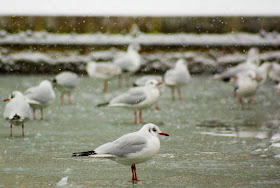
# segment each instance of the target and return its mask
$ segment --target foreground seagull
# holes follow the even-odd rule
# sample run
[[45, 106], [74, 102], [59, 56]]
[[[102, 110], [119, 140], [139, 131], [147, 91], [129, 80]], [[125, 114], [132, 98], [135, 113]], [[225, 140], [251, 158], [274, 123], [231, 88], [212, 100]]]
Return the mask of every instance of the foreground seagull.
[[64, 102], [64, 94], [68, 94], [68, 103], [71, 104], [72, 104], [71, 94], [72, 92], [78, 84], [78, 75], [75, 73], [68, 71], [64, 71], [59, 74], [53, 79], [53, 83], [55, 87], [59, 90], [60, 90], [61, 94], [60, 101], [61, 99], [61, 104], [65, 103]]
[[[140, 46], [137, 44], [130, 44], [128, 47], [127, 52], [122, 52], [117, 54], [113, 60], [113, 63], [119, 67], [121, 68], [123, 73], [126, 73], [126, 77], [127, 85], [129, 85], [129, 77], [137, 71], [139, 70], [141, 63], [141, 57], [138, 51], [140, 50]], [[121, 86], [121, 78], [119, 78], [119, 86]]]
[[31, 118], [31, 110], [30, 106], [22, 93], [18, 91], [15, 91], [11, 93], [11, 95], [3, 101], [8, 102], [5, 107], [4, 113], [3, 116], [6, 120], [10, 122], [10, 136], [12, 136], [12, 131], [13, 125], [22, 125], [22, 136], [24, 136], [24, 122]]
[[173, 68], [169, 70], [165, 73], [164, 78], [165, 85], [171, 88], [172, 95], [172, 99], [175, 100], [175, 90], [177, 87], [179, 99], [182, 100], [181, 87], [188, 83], [191, 78], [191, 76], [188, 69], [186, 61], [183, 59], [179, 59], [176, 63], [175, 68]]
[[104, 81], [103, 92], [107, 92], [107, 87], [109, 79], [110, 80], [116, 76], [121, 74], [122, 73], [122, 69], [118, 66], [114, 64], [108, 63], [98, 63], [91, 61], [93, 62], [88, 63], [86, 67], [86, 70], [88, 74], [90, 77], [94, 77], [100, 79]]
[[28, 89], [25, 93], [25, 95], [27, 99], [27, 101], [30, 105], [33, 110], [33, 118], [35, 121], [36, 117], [36, 109], [40, 109], [41, 111], [41, 120], [43, 120], [43, 108], [47, 107], [48, 105], [54, 101], [55, 97], [55, 93], [53, 89], [52, 84], [47, 80], [43, 80], [39, 85]]
[[81, 152], [77, 153], [73, 153], [72, 157], [86, 156], [100, 158], [107, 158], [115, 161], [118, 163], [125, 165], [131, 165], [132, 173], [132, 179], [133, 183], [138, 181], [136, 170], [136, 164], [138, 164], [146, 161], [153, 157], [160, 149], [160, 141], [157, 135], [170, 136], [166, 133], [161, 132], [159, 128], [155, 124], [149, 123], [143, 126], [139, 131], [131, 133], [124, 135], [113, 142], [109, 142], [100, 146], [92, 151]]
[[100, 104], [98, 106], [120, 107], [130, 108], [134, 109], [134, 123], [136, 124], [138, 123], [137, 114], [137, 110], [139, 110], [139, 123], [142, 123], [142, 109], [148, 108], [156, 103], [160, 95], [159, 91], [158, 86], [162, 84], [162, 83], [155, 80], [148, 80], [144, 87], [135, 87], [130, 89], [126, 92], [121, 94], [114, 98], [108, 103]]

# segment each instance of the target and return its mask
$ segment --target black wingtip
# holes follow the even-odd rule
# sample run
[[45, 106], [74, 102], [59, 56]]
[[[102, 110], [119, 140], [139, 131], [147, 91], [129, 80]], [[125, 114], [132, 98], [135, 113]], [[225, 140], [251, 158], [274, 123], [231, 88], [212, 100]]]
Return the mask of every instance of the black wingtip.
[[109, 105], [109, 102], [104, 103], [98, 104], [97, 103], [96, 107], [101, 107]]
[[72, 157], [80, 157], [84, 156], [95, 155], [96, 154], [95, 151], [85, 151], [87, 152], [82, 152], [74, 153], [73, 152]]

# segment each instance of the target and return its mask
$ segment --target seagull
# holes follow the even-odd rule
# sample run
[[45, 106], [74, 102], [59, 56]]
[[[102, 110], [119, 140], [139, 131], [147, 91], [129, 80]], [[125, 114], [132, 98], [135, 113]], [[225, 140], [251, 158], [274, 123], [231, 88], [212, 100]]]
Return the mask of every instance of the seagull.
[[255, 94], [258, 87], [258, 83], [263, 79], [259, 77], [257, 77], [257, 73], [254, 71], [250, 70], [246, 72], [242, 72], [237, 75], [236, 86], [236, 93], [238, 100], [238, 104], [239, 102], [242, 106], [243, 109], [243, 98], [249, 98], [248, 101], [248, 105], [250, 108], [250, 104], [253, 102], [253, 98]]
[[153, 157], [160, 149], [160, 141], [157, 135], [169, 136], [167, 133], [161, 132], [157, 125], [151, 124], [153, 123], [148, 123], [143, 126], [139, 131], [131, 133], [124, 135], [113, 142], [109, 142], [100, 146], [94, 150], [90, 151], [75, 153], [71, 156], [76, 157], [85, 156], [99, 158], [107, 158], [117, 162], [117, 163], [125, 165], [131, 165], [132, 175], [132, 182], [134, 183], [138, 181], [136, 170], [136, 164], [138, 164], [146, 161]]
[[[141, 63], [141, 57], [138, 51], [140, 50], [140, 46], [137, 44], [130, 44], [128, 47], [127, 52], [123, 52], [119, 53], [115, 56], [113, 60], [113, 64], [114, 64], [121, 68], [123, 73], [126, 73], [126, 78], [128, 86], [129, 84], [129, 79], [130, 75], [135, 73], [135, 72], [139, 70]], [[121, 86], [121, 81], [119, 78], [119, 86]]]
[[183, 59], [179, 59], [176, 63], [175, 68], [173, 68], [169, 70], [165, 73], [164, 78], [165, 85], [171, 88], [172, 95], [172, 99], [175, 100], [175, 90], [177, 87], [179, 99], [182, 100], [181, 87], [188, 83], [191, 78], [191, 76], [188, 69], [186, 61]]
[[256, 48], [251, 48], [248, 53], [248, 57], [246, 61], [237, 65], [237, 66], [227, 69], [227, 70], [220, 74], [216, 74], [214, 77], [216, 79], [220, 79], [226, 82], [230, 81], [231, 78], [236, 76], [238, 73], [245, 72], [249, 70], [256, 70], [258, 67], [260, 63], [259, 56], [259, 50]]
[[3, 100], [6, 102], [8, 102], [5, 107], [4, 113], [3, 116], [6, 120], [10, 122], [10, 136], [12, 136], [12, 131], [13, 125], [22, 125], [22, 136], [24, 136], [24, 123], [29, 119], [31, 119], [31, 108], [26, 99], [22, 93], [18, 91], [13, 91], [9, 97]]
[[280, 81], [276, 87], [277, 91], [278, 96], [279, 94], [280, 96]]
[[271, 70], [273, 65], [270, 63], [266, 62], [264, 63], [258, 67], [256, 71], [257, 75], [257, 76], [261, 78], [261, 81], [259, 82], [258, 83], [259, 86], [264, 84], [267, 80], [269, 73]]
[[36, 117], [36, 109], [40, 109], [41, 111], [41, 120], [43, 120], [43, 108], [47, 107], [48, 105], [54, 101], [55, 97], [55, 93], [53, 89], [52, 85], [49, 80], [44, 80], [37, 86], [29, 88], [25, 93], [25, 95], [27, 99], [27, 101], [33, 110], [33, 118], [35, 121]]
[[[154, 79], [158, 81], [159, 82], [163, 82], [162, 76], [156, 75], [147, 75], [143, 76], [135, 80], [134, 85], [135, 86], [144, 86], [147, 81], [151, 79]], [[162, 92], [163, 94], [164, 89], [164, 85], [162, 84], [158, 87], [161, 94]], [[158, 104], [158, 100], [155, 104], [155, 108], [156, 110], [160, 110], [160, 108]]]
[[116, 76], [121, 74], [122, 72], [121, 68], [118, 66], [114, 64], [108, 63], [97, 63], [93, 61], [87, 64], [86, 69], [87, 72], [90, 77], [94, 77], [99, 79], [104, 80], [103, 92], [107, 92], [107, 87], [109, 79], [110, 80]]
[[143, 86], [131, 88], [127, 91], [126, 92], [119, 95], [112, 99], [109, 103], [105, 103], [97, 105], [98, 107], [102, 106], [117, 107], [131, 108], [134, 109], [134, 123], [136, 124], [138, 123], [137, 114], [137, 110], [139, 110], [139, 123], [142, 123], [142, 109], [147, 108], [155, 104], [158, 99], [160, 95], [159, 91], [158, 86], [162, 84], [162, 83], [157, 81], [153, 79], [154, 80], [148, 80], [144, 87]]
[[280, 83], [280, 64], [274, 62], [273, 64], [272, 62], [272, 67], [270, 72], [269, 73], [269, 78], [277, 83]]
[[64, 94], [68, 94], [68, 103], [71, 104], [72, 104], [71, 93], [75, 88], [78, 84], [78, 75], [75, 73], [69, 71], [65, 71], [60, 73], [52, 80], [52, 81], [55, 87], [59, 90], [60, 90], [61, 94], [60, 101], [61, 99], [61, 104], [65, 103], [64, 102]]

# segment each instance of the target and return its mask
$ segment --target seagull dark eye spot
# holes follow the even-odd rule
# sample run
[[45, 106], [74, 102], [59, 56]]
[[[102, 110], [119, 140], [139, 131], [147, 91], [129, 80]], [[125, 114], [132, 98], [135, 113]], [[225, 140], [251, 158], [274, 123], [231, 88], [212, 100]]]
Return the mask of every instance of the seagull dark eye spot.
[[155, 132], [156, 132], [156, 129], [155, 128], [151, 129]]

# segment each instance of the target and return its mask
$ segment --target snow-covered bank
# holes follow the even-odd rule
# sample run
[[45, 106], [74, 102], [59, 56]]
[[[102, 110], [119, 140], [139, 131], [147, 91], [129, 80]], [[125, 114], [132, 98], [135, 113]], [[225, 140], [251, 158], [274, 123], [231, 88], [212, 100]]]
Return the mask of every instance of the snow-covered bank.
[[[115, 48], [111, 48], [107, 50], [95, 51], [85, 54], [81, 54], [74, 50], [68, 50], [57, 52], [52, 51], [42, 52], [31, 50], [14, 51], [7, 48], [2, 48], [0, 51], [0, 72], [5, 73], [56, 73], [62, 70], [72, 70], [79, 73], [85, 73], [84, 65], [92, 60], [97, 61], [111, 61], [115, 55], [121, 51], [121, 50]], [[199, 51], [200, 50], [192, 51], [182, 51], [178, 52], [168, 51], [161, 51], [145, 52], [141, 53], [142, 59], [141, 73], [162, 73], [171, 67], [178, 58], [184, 58], [188, 61], [190, 70], [194, 74], [207, 73], [211, 73], [211, 74], [219, 72], [230, 66], [235, 65], [246, 60], [247, 57], [247, 53], [242, 53], [238, 51], [227, 53], [222, 50], [214, 49]], [[262, 62], [280, 62], [280, 50], [274, 51], [267, 51], [260, 54], [260, 58]]]
[[169, 34], [149, 34], [141, 33], [135, 37], [131, 35], [113, 34], [105, 34], [101, 33], [89, 34], [59, 34], [43, 32], [35, 32], [29, 31], [10, 34], [4, 31], [0, 31], [0, 45], [70, 45], [86, 45], [90, 46], [99, 45], [127, 45], [131, 43], [139, 43], [140, 45], [151, 46], [223, 46], [280, 46], [280, 34], [276, 32], [256, 34], [244, 33], [211, 34], [193, 34], [189, 33]]

